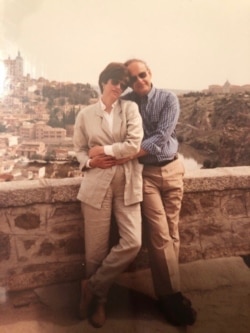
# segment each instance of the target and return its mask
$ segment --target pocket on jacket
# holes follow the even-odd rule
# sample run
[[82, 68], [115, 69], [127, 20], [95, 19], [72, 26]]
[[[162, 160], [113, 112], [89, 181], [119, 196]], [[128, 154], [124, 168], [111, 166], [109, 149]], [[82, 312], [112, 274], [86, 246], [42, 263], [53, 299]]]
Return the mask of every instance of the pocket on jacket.
[[84, 176], [78, 193], [77, 198], [81, 201], [93, 207], [100, 209], [109, 185], [110, 181], [109, 179], [95, 178], [91, 178], [87, 176], [86, 177]]

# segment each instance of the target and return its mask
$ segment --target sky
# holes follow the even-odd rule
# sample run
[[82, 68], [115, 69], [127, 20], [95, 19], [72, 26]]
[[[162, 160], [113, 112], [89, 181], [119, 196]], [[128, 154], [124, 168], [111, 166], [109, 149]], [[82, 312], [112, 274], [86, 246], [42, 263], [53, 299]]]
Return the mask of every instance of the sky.
[[116, 0], [0, 0], [0, 61], [9, 57], [15, 58], [19, 50], [25, 62], [25, 73], [29, 73], [35, 78], [42, 76], [50, 80], [78, 83], [88, 83], [97, 85], [99, 75], [106, 65], [113, 61], [123, 62], [130, 58], [139, 58], [146, 61], [152, 72], [154, 85], [161, 88], [173, 89], [202, 90], [213, 84], [223, 85], [227, 80], [232, 84], [241, 85], [250, 84], [250, 0], [128, 0], [124, 1]]

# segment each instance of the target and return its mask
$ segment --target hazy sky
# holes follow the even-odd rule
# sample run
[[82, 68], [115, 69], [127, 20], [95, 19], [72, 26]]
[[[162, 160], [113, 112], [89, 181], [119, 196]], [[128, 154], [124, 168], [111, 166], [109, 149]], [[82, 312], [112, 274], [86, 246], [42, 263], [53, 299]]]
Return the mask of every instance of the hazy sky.
[[0, 59], [4, 59], [9, 56], [14, 59], [19, 49], [25, 61], [27, 71], [34, 77], [44, 76], [50, 80], [66, 81], [97, 84], [99, 74], [110, 61], [124, 61], [132, 57], [140, 58], [146, 60], [153, 73], [153, 81], [156, 86], [175, 89], [205, 89], [211, 84], [217, 84], [222, 85], [227, 79], [232, 84], [250, 84], [250, 0], [128, 0], [124, 1], [116, 0], [0, 0]]

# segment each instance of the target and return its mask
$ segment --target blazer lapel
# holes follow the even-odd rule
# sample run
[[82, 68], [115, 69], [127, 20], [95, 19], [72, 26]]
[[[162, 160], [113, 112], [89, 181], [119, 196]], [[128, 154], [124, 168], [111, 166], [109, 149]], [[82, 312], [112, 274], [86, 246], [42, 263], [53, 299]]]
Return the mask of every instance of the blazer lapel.
[[109, 139], [110, 137], [113, 142], [113, 137], [112, 133], [111, 133], [107, 122], [103, 115], [103, 112], [100, 107], [100, 103], [99, 106], [96, 112], [97, 116], [100, 117], [101, 127], [101, 128], [106, 135], [108, 135]]

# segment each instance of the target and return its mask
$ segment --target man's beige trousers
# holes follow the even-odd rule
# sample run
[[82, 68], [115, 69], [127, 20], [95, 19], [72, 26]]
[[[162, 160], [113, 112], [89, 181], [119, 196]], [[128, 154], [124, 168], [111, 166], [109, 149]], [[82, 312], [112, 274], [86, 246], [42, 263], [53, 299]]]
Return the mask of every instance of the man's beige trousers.
[[162, 167], [148, 166], [144, 166], [143, 175], [143, 201], [142, 205], [143, 219], [146, 232], [149, 255], [152, 274], [156, 296], [160, 298], [173, 293], [180, 291], [179, 262], [179, 248], [180, 244], [178, 227], [179, 221], [179, 216], [183, 194], [183, 185], [184, 167], [181, 161], [178, 159]]

